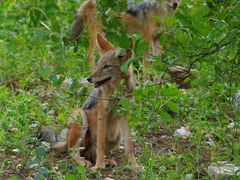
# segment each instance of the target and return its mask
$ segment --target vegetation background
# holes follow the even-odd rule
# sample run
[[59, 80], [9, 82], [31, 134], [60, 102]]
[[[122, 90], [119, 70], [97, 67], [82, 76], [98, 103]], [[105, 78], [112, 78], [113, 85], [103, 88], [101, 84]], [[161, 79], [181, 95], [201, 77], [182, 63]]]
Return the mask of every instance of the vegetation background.
[[[141, 75], [136, 75], [138, 86], [134, 92], [135, 102], [130, 102], [122, 97], [121, 104], [117, 109], [121, 114], [130, 109], [131, 113], [130, 123], [136, 138], [136, 151], [139, 163], [145, 165], [145, 172], [132, 172], [126, 168], [126, 161], [121, 150], [114, 155], [119, 164], [116, 168], [94, 173], [77, 164], [69, 157], [63, 158], [47, 152], [45, 146], [37, 138], [40, 127], [46, 125], [52, 125], [59, 130], [67, 126], [66, 120], [73, 109], [81, 106], [87, 97], [90, 88], [81, 87], [78, 82], [90, 74], [89, 64], [85, 57], [88, 48], [87, 35], [83, 35], [76, 53], [73, 46], [64, 46], [63, 39], [67, 34], [81, 0], [50, 0], [46, 1], [34, 0], [3, 0], [0, 6], [0, 175], [1, 179], [23, 179], [31, 177], [35, 179], [76, 179], [112, 177], [116, 179], [209, 179], [207, 168], [211, 162], [228, 161], [240, 165], [240, 137], [238, 132], [240, 116], [239, 109], [233, 107], [234, 95], [240, 88], [240, 2], [236, 0], [183, 0], [174, 18], [168, 19], [164, 22], [168, 29], [160, 39], [165, 49], [163, 58], [151, 57], [152, 64], [149, 70], [152, 75], [170, 77], [166, 70], [171, 66], [180, 65], [190, 69], [197, 69], [194, 73], [195, 79], [191, 81], [192, 88], [186, 91], [179, 90], [176, 84], [167, 82], [162, 84], [143, 83]], [[105, 31], [108, 37], [116, 46], [124, 47], [126, 43], [126, 35], [122, 33], [121, 28], [116, 20], [106, 16], [105, 12], [126, 10], [126, 0], [115, 1], [101, 0], [98, 4], [100, 15], [104, 16]], [[142, 69], [142, 54], [147, 48], [141, 37], [135, 34], [135, 54], [134, 61], [136, 73]], [[189, 126], [193, 135], [186, 139], [180, 139], [174, 136], [175, 130], [183, 126]], [[236, 123], [235, 130], [230, 130], [226, 127], [232, 122]], [[68, 78], [74, 79], [70, 85], [65, 87], [64, 82]]]

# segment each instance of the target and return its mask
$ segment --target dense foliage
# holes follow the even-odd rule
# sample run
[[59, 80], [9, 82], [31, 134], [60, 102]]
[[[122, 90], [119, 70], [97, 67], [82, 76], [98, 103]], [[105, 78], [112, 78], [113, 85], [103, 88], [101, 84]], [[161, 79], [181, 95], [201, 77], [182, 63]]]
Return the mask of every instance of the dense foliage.
[[[154, 179], [175, 179], [186, 178], [186, 174], [191, 174], [196, 178], [208, 178], [207, 168], [210, 163], [222, 160], [231, 162], [240, 165], [240, 139], [239, 132], [227, 129], [228, 123], [235, 122], [239, 129], [240, 111], [233, 107], [233, 96], [240, 88], [240, 2], [236, 0], [183, 0], [174, 18], [170, 18], [163, 22], [167, 27], [167, 31], [161, 36], [161, 42], [164, 48], [164, 57], [148, 57], [152, 62], [149, 71], [154, 76], [162, 76], [169, 78], [167, 70], [170, 66], [180, 65], [189, 69], [195, 69], [194, 73], [195, 79], [191, 82], [192, 88], [186, 91], [179, 90], [176, 84], [167, 82], [159, 84], [149, 83], [142, 82], [142, 56], [147, 47], [140, 35], [134, 35], [135, 45], [135, 55], [133, 59], [138, 86], [134, 92], [135, 102], [130, 102], [122, 96], [119, 106], [115, 110], [122, 114], [131, 108], [131, 126], [135, 133], [136, 139], [136, 150], [139, 162], [145, 166], [145, 172], [139, 173], [129, 171], [125, 169], [125, 162], [121, 159], [117, 168], [109, 171], [117, 179], [134, 177]], [[0, 171], [0, 177], [24, 178], [33, 175], [37, 180], [45, 177], [67, 179], [90, 177], [100, 178], [105, 175], [100, 173], [93, 174], [72, 161], [70, 157], [59, 161], [51, 154], [47, 154], [42, 144], [36, 137], [41, 126], [51, 125], [59, 129], [67, 126], [67, 118], [73, 109], [82, 105], [87, 96], [89, 88], [81, 87], [78, 82], [90, 74], [89, 62], [85, 59], [88, 47], [87, 35], [82, 36], [77, 52], [74, 52], [74, 46], [64, 46], [63, 39], [69, 30], [76, 11], [82, 1], [78, 0], [58, 0], [40, 1], [20, 0], [22, 1], [6, 0], [1, 2], [0, 11]], [[127, 9], [126, 0], [117, 1], [103, 0], [98, 2], [99, 15], [103, 15], [106, 35], [117, 47], [126, 47], [128, 43], [126, 40], [128, 35], [122, 33], [125, 27], [119, 26], [118, 18], [105, 15], [114, 12], [120, 12]], [[174, 137], [174, 131], [181, 126], [189, 126], [193, 135], [189, 138], [183, 140]], [[67, 88], [63, 82], [68, 78], [73, 78], [72, 83]], [[209, 145], [207, 138], [214, 141], [214, 145]]]

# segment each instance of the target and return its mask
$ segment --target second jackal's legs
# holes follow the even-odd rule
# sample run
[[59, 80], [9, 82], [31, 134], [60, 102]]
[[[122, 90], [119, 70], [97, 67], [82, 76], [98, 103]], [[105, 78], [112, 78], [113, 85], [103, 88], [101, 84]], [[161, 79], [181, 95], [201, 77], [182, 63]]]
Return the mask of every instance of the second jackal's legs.
[[[149, 51], [144, 53], [144, 63], [143, 78], [145, 82], [149, 77], [148, 72], [148, 68], [150, 64], [150, 63], [147, 59], [149, 54], [152, 54], [150, 55], [161, 57], [162, 53], [162, 47], [160, 43], [160, 37], [162, 33], [163, 32], [158, 32], [160, 31], [159, 27], [160, 28], [159, 26], [155, 28], [153, 27], [156, 25], [152, 24], [148, 24], [144, 30], [143, 32], [143, 36], [145, 41], [148, 42], [149, 46]], [[164, 27], [163, 29], [161, 31], [164, 31]], [[152, 53], [149, 53], [150, 52]]]

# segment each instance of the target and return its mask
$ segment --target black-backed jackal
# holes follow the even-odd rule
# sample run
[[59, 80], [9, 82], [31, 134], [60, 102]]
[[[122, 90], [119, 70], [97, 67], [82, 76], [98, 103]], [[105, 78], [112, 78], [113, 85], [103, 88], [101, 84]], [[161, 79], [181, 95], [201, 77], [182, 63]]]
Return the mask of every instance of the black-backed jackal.
[[[116, 51], [115, 47], [100, 34], [96, 34], [96, 36], [101, 56], [97, 64], [96, 69], [93, 74], [89, 76], [87, 80], [91, 83], [94, 83], [94, 87], [88, 99], [83, 107], [73, 112], [69, 120], [71, 124], [68, 133], [66, 142], [53, 142], [52, 149], [59, 151], [67, 151], [69, 152], [72, 147], [79, 146], [84, 147], [84, 150], [76, 157], [77, 161], [81, 164], [89, 165], [91, 163], [95, 163], [94, 168], [104, 168], [105, 164], [104, 155], [109, 152], [117, 148], [119, 145], [121, 137], [123, 138], [125, 147], [125, 152], [132, 168], [139, 168], [134, 153], [134, 147], [129, 126], [128, 125], [128, 119], [129, 113], [122, 116], [117, 115], [113, 110], [114, 104], [116, 103], [116, 99], [112, 99], [111, 97], [115, 91], [119, 89], [122, 80], [124, 80], [127, 94], [131, 94], [135, 86], [135, 83], [133, 75], [132, 65], [130, 65], [127, 73], [123, 73], [120, 68], [123, 63], [132, 56], [132, 51], [129, 49], [125, 49], [121, 55], [117, 57]], [[44, 139], [46, 140], [55, 133], [50, 130], [45, 128], [43, 132]], [[81, 115], [83, 122], [82, 124], [73, 120], [77, 115]], [[131, 95], [127, 97], [132, 98]], [[80, 139], [81, 143], [79, 144]]]
[[[133, 33], [142, 33], [144, 40], [148, 42], [150, 46], [152, 55], [156, 55], [157, 56], [162, 54], [162, 49], [159, 38], [162, 33], [164, 28], [161, 28], [161, 23], [156, 21], [156, 18], [163, 20], [174, 15], [180, 3], [180, 0], [147, 0], [139, 4], [135, 4], [131, 5], [127, 11], [120, 14], [120, 22], [127, 25], [126, 33], [132, 34]], [[87, 0], [81, 4], [74, 21], [71, 32], [70, 41], [78, 41], [79, 38], [85, 27], [88, 29], [89, 35], [89, 47], [88, 56], [92, 62], [91, 63], [94, 68], [94, 63], [92, 60], [94, 55], [94, 51], [96, 47], [96, 33], [98, 32], [102, 33], [102, 26], [101, 17], [97, 15], [96, 0]]]

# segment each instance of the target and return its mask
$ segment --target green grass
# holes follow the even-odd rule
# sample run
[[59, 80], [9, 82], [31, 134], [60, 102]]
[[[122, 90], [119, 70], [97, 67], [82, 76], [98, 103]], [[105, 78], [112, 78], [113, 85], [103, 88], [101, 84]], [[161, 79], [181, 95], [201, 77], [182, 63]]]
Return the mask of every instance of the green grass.
[[[73, 47], [65, 47], [62, 40], [71, 25], [76, 10], [81, 2], [76, 0], [66, 1], [32, 1], [26, 0], [18, 1], [9, 0], [2, 2], [0, 9], [0, 178], [23, 179], [31, 176], [37, 179], [76, 179], [94, 178], [99, 179], [111, 175], [116, 179], [186, 179], [186, 174], [193, 174], [194, 179], [210, 179], [207, 173], [207, 167], [211, 162], [222, 161], [230, 161], [240, 166], [240, 144], [239, 133], [227, 130], [227, 125], [231, 122], [240, 120], [239, 112], [231, 106], [231, 97], [239, 88], [239, 44], [239, 38], [218, 52], [201, 59], [194, 67], [198, 70], [194, 73], [196, 77], [192, 83], [193, 87], [185, 93], [177, 88], [175, 84], [155, 85], [143, 84], [141, 73], [138, 82], [138, 86], [134, 92], [135, 101], [122, 107], [131, 110], [130, 124], [135, 134], [136, 141], [135, 143], [138, 162], [145, 167], [145, 172], [133, 172], [126, 168], [127, 162], [123, 151], [119, 150], [113, 154], [118, 164], [116, 168], [94, 173], [87, 169], [78, 165], [69, 157], [60, 157], [52, 152], [45, 152], [45, 146], [37, 138], [41, 127], [47, 125], [53, 126], [59, 130], [68, 126], [66, 119], [74, 108], [81, 107], [90, 91], [74, 84], [69, 87], [64, 87], [61, 81], [65, 78], [71, 78], [77, 81], [87, 76], [91, 73], [86, 57], [88, 45], [87, 36], [83, 36], [78, 52], [74, 53]], [[166, 70], [176, 57], [183, 57], [179, 64], [187, 66], [190, 60], [194, 60], [195, 56], [189, 56], [214, 48], [216, 43], [235, 36], [240, 31], [237, 27], [240, 23], [234, 19], [239, 17], [238, 10], [239, 4], [228, 5], [219, 3], [219, 10], [210, 9], [200, 0], [195, 2], [186, 0], [175, 18], [169, 21], [169, 28], [161, 40], [165, 48], [164, 61], [154, 61], [149, 70], [153, 75], [167, 74]], [[180, 139], [173, 136], [176, 129], [185, 126], [191, 127], [192, 137], [185, 139]], [[140, 68], [144, 47], [144, 43], [139, 48], [136, 54], [135, 64]], [[206, 136], [211, 137], [214, 141], [214, 146], [207, 145]], [[116, 38], [111, 36], [111, 41], [117, 45]], [[226, 39], [222, 39], [222, 32], [226, 33]], [[191, 5], [195, 5], [195, 9], [188, 10]], [[54, 114], [49, 114], [50, 110], [54, 110]], [[212, 23], [209, 19], [216, 19]]]

